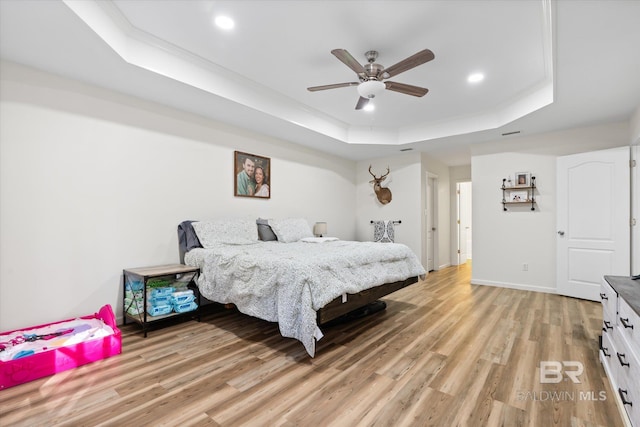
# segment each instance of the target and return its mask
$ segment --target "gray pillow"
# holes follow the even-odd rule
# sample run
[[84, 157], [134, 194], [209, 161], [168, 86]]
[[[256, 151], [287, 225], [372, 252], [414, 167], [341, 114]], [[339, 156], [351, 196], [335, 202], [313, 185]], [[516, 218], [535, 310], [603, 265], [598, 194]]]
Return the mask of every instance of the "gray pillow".
[[256, 222], [257, 226], [259, 239], [263, 241], [276, 241], [277, 237], [269, 224], [267, 219], [258, 218]]

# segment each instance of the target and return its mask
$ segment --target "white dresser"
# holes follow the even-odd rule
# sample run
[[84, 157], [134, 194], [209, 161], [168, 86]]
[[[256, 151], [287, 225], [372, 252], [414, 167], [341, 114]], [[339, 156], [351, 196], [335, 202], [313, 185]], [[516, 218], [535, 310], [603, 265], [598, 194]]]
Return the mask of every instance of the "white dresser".
[[603, 308], [603, 322], [600, 358], [619, 404], [624, 408], [626, 419], [633, 427], [640, 427], [640, 280], [632, 280], [628, 277], [614, 276], [605, 276], [602, 281], [600, 295]]

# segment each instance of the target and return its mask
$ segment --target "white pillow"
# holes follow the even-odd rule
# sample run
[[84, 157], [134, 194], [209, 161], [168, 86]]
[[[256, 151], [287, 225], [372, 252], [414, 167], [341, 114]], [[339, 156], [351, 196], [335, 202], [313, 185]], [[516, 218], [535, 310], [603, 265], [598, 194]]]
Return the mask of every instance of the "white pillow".
[[313, 237], [313, 233], [307, 221], [302, 218], [289, 218], [291, 219], [269, 220], [269, 224], [280, 242], [288, 243], [298, 241], [306, 237]]
[[201, 243], [204, 248], [210, 248], [219, 243], [241, 245], [258, 243], [258, 237], [257, 228], [255, 220], [241, 219], [228, 219], [226, 220], [202, 221], [191, 223]]

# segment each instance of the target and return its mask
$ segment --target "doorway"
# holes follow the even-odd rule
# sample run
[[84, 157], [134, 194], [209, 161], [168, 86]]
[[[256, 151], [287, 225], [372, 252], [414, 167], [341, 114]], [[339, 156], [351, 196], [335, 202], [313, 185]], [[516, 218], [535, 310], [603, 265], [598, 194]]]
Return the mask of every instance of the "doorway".
[[456, 184], [457, 208], [457, 265], [465, 264], [468, 260], [472, 259], [472, 182], [460, 182]]
[[426, 255], [423, 262], [428, 272], [433, 271], [438, 269], [438, 214], [438, 176], [427, 172], [425, 177], [426, 181], [426, 192], [425, 221], [426, 228], [425, 241]]

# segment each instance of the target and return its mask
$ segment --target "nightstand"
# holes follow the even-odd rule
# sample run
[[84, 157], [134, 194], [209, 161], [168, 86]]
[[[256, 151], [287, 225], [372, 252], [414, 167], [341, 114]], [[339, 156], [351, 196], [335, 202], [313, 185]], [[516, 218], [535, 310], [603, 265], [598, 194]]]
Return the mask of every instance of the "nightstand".
[[181, 264], [173, 264], [157, 266], [123, 269], [123, 325], [129, 319], [140, 324], [146, 337], [149, 326], [153, 323], [175, 317], [196, 318], [199, 322], [200, 295], [195, 281], [200, 271], [199, 267], [193, 267]]

